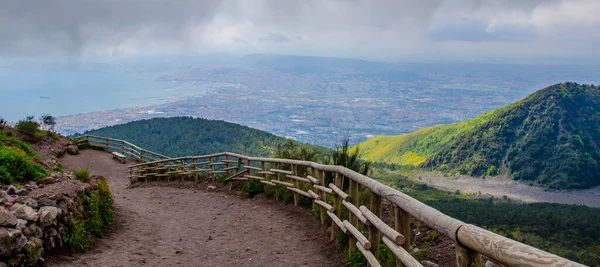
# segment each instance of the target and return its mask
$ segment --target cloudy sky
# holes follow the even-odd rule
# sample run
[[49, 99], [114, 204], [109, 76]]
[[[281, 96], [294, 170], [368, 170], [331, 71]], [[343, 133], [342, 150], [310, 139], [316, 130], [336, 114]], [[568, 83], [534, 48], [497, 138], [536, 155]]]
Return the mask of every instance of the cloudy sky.
[[600, 10], [600, 0], [43, 0], [0, 0], [0, 58], [76, 57], [118, 57], [149, 54], [164, 54], [198, 52], [271, 53], [310, 55], [321, 55], [390, 60], [477, 60], [492, 59], [517, 60], [523, 58], [600, 59]]

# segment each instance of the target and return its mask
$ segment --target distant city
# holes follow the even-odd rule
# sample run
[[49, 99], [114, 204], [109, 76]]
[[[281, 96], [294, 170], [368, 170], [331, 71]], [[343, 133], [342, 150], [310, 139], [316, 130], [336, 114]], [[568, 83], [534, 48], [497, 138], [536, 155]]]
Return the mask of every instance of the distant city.
[[151, 74], [160, 82], [168, 81], [177, 84], [202, 84], [209, 88], [205, 95], [194, 97], [184, 96], [171, 102], [147, 106], [86, 113], [60, 117], [58, 130], [67, 134], [79, 133], [88, 130], [135, 120], [156, 117], [191, 116], [230, 121], [308, 143], [333, 147], [346, 137], [356, 143], [377, 135], [395, 135], [438, 124], [462, 121], [521, 99], [534, 91], [559, 82], [570, 81], [585, 83], [599, 83], [600, 68], [588, 66], [533, 65], [478, 63], [414, 63], [408, 64], [384, 63], [347, 59], [265, 55], [252, 55], [245, 57], [225, 60], [201, 57], [150, 63], [130, 61], [125, 64], [118, 62], [96, 65], [90, 64], [82, 66], [87, 71]]

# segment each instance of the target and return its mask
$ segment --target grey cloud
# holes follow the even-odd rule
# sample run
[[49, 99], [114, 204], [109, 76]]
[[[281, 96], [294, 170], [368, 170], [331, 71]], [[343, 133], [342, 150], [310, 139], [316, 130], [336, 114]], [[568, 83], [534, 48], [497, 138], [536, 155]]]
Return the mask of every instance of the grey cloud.
[[280, 33], [275, 32], [271, 32], [266, 35], [268, 36], [260, 37], [259, 39], [260, 41], [280, 42], [287, 42], [291, 41], [289, 37], [287, 35]]
[[475, 42], [527, 42], [538, 37], [536, 30], [526, 26], [501, 25], [493, 31], [486, 31], [489, 17], [499, 14], [518, 15], [526, 18], [537, 7], [559, 3], [571, 0], [43, 0], [0, 0], [0, 57], [59, 55], [76, 56], [112, 47], [112, 55], [122, 55], [129, 51], [130, 47], [120, 48], [120, 44], [127, 44], [142, 51], [147, 48], [157, 48], [179, 52], [186, 49], [205, 51], [203, 46], [217, 50], [230, 45], [247, 53], [258, 47], [263, 52], [276, 52], [267, 49], [307, 50], [315, 51], [328, 49], [356, 53], [363, 51], [374, 51], [383, 55], [394, 55], [429, 45], [443, 45], [444, 41], [455, 40]]
[[101, 43], [117, 43], [134, 35], [149, 36], [148, 41], [166, 42], [186, 39], [185, 31], [192, 25], [201, 24], [211, 19], [218, 4], [218, 0], [182, 0], [178, 1], [140, 0], [50, 0], [46, 1], [30, 0], [13, 1], [9, 0], [2, 0], [0, 11], [0, 54], [8, 55], [30, 54], [34, 55], [48, 53], [54, 50], [69, 53], [80, 53], [85, 46]]
[[440, 42], [449, 41], [489, 42], [522, 42], [534, 39], [536, 35], [535, 30], [529, 27], [525, 28], [520, 28], [512, 26], [504, 26], [491, 31], [487, 29], [489, 25], [479, 21], [474, 21], [464, 20], [459, 22], [451, 24], [436, 30], [429, 33], [429, 38], [434, 41]]

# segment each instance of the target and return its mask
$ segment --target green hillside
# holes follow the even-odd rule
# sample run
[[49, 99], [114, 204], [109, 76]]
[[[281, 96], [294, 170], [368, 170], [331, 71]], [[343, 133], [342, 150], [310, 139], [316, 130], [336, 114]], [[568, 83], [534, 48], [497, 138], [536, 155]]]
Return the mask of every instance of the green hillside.
[[[188, 117], [173, 117], [171, 118], [156, 118], [131, 122], [125, 124], [107, 127], [86, 132], [88, 134], [126, 140], [143, 148], [172, 157], [209, 154], [223, 152], [232, 152], [252, 156], [271, 156], [278, 146], [290, 140], [263, 131], [232, 123], [222, 121]], [[299, 145], [319, 149], [325, 152], [325, 148], [295, 142]]]
[[373, 161], [430, 168], [454, 174], [458, 173], [475, 176], [502, 174], [510, 175], [517, 180], [531, 182], [551, 188], [588, 188], [600, 184], [600, 147], [600, 87], [573, 83], [562, 83], [541, 90], [520, 101], [503, 108], [481, 115], [474, 119], [459, 123], [435, 126], [405, 135], [376, 137], [360, 144], [365, 159]]
[[20, 184], [29, 181], [35, 181], [48, 175], [48, 171], [44, 170], [40, 163], [40, 157], [30, 146], [17, 137], [14, 130], [6, 126], [0, 125], [0, 184]]

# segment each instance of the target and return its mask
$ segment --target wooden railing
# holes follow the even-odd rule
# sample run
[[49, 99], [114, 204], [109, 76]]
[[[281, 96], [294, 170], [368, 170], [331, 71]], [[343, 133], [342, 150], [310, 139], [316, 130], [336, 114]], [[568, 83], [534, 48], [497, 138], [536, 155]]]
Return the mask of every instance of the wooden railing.
[[[450, 217], [393, 188], [386, 186], [371, 178], [341, 166], [325, 165], [312, 162], [285, 159], [252, 157], [227, 152], [209, 155], [168, 158], [159, 154], [147, 151], [124, 141], [94, 136], [83, 136], [80, 140], [95, 146], [124, 151], [133, 159], [144, 163], [128, 166], [130, 183], [152, 180], [162, 180], [192, 178], [196, 181], [203, 176], [214, 180], [217, 175], [226, 175], [225, 181], [230, 182], [236, 181], [249, 182], [255, 180], [267, 186], [286, 188], [293, 193], [294, 205], [298, 205], [301, 198], [307, 198], [320, 207], [320, 221], [324, 225], [329, 217], [332, 225], [331, 240], [339, 230], [349, 236], [350, 251], [360, 251], [366, 258], [370, 266], [380, 266], [378, 259], [380, 244], [384, 243], [396, 257], [396, 266], [422, 266], [420, 262], [411, 256], [410, 216], [416, 219], [455, 241], [457, 266], [482, 266], [481, 254], [507, 266], [584, 266], [572, 261], [504, 237], [481, 228]], [[394, 211], [392, 218], [386, 221], [382, 216], [383, 205], [391, 205]], [[361, 200], [359, 192], [368, 189], [368, 199]], [[146, 154], [161, 158], [150, 162]], [[348, 218], [342, 215], [348, 213]]]
[[86, 143], [93, 147], [103, 149], [109, 152], [118, 152], [126, 156], [128, 159], [133, 160], [140, 162], [148, 162], [166, 159], [169, 159], [169, 157], [147, 150], [141, 148], [124, 140], [120, 140], [90, 135], [85, 135], [74, 138], [77, 145]]

